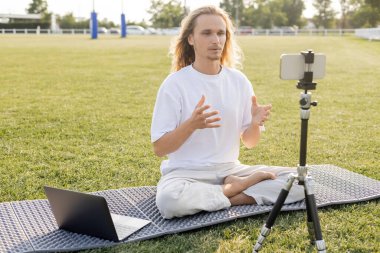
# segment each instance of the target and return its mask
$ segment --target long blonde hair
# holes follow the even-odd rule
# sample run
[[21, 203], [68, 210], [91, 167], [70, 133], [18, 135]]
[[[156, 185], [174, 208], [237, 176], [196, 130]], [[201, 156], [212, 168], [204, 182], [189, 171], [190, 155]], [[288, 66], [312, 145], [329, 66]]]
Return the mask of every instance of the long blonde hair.
[[191, 12], [187, 17], [182, 20], [180, 33], [172, 45], [170, 50], [170, 54], [172, 57], [172, 72], [177, 71], [191, 64], [195, 61], [195, 53], [193, 48], [188, 42], [188, 37], [193, 33], [196, 23], [196, 19], [201, 15], [219, 15], [225, 21], [226, 25], [226, 41], [223, 50], [221, 60], [221, 64], [230, 67], [242, 67], [242, 63], [241, 63], [243, 56], [242, 52], [240, 48], [237, 44], [235, 40], [233, 35], [234, 29], [233, 25], [229, 16], [225, 11], [217, 7], [213, 6], [205, 6], [197, 9]]

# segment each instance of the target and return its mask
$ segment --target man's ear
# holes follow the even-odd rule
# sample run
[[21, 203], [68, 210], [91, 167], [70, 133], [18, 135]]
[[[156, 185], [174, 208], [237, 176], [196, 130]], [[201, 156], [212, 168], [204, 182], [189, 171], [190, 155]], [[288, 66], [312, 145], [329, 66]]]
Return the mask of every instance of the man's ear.
[[188, 40], [189, 45], [193, 46], [194, 44], [193, 35], [191, 34], [189, 35], [187, 40]]

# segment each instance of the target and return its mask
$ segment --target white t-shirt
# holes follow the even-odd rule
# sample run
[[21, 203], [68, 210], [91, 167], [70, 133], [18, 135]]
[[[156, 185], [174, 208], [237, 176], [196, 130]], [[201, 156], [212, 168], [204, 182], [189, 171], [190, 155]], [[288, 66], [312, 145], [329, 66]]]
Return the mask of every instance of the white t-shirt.
[[219, 114], [213, 117], [221, 117], [221, 121], [215, 123], [222, 126], [218, 128], [212, 128], [198, 129], [185, 141], [181, 147], [172, 153], [168, 154], [168, 160], [163, 161], [161, 168], [162, 173], [168, 168], [180, 167], [181, 168], [213, 165], [223, 163], [239, 163], [240, 134], [247, 129], [251, 122], [251, 108], [252, 102], [251, 98], [254, 93], [251, 83], [244, 74], [237, 70], [223, 66], [219, 74], [215, 75], [207, 75], [199, 72], [190, 65], [176, 72], [169, 75], [164, 81], [159, 89], [153, 114], [151, 129], [151, 142], [153, 143], [167, 133], [172, 131], [185, 121], [190, 118], [197, 104], [203, 95], [207, 98], [204, 104], [212, 107], [205, 112], [210, 111], [218, 110]]

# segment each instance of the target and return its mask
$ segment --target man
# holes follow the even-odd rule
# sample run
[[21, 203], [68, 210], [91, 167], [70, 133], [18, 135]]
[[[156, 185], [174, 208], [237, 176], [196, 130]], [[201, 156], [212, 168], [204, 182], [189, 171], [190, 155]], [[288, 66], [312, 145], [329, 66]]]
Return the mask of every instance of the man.
[[[151, 135], [154, 151], [160, 157], [167, 155], [169, 159], [162, 162], [161, 167], [162, 176], [157, 188], [156, 204], [163, 217], [168, 219], [196, 213], [203, 210], [214, 211], [234, 205], [251, 204], [272, 204], [276, 199], [289, 174], [296, 171], [291, 168], [242, 165], [238, 160], [240, 144], [240, 139], [247, 148], [252, 148], [258, 143], [264, 122], [268, 120], [272, 106], [258, 104], [251, 84], [244, 74], [233, 68], [239, 64], [239, 50], [233, 38], [233, 29], [231, 21], [226, 13], [217, 7], [207, 6], [193, 11], [183, 20], [180, 34], [173, 49], [173, 73], [167, 77], [159, 89], [152, 120]], [[287, 199], [287, 203], [304, 199], [303, 187], [294, 186]]]

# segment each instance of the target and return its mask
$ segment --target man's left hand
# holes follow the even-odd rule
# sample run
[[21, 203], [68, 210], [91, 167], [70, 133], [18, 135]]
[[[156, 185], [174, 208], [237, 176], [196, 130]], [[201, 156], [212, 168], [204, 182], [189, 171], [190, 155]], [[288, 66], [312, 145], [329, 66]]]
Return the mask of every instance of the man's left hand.
[[261, 105], [257, 103], [257, 99], [256, 96], [252, 96], [252, 105], [251, 109], [252, 119], [252, 124], [255, 125], [263, 126], [264, 122], [268, 120], [270, 115], [270, 113], [272, 106], [271, 104], [265, 105]]

